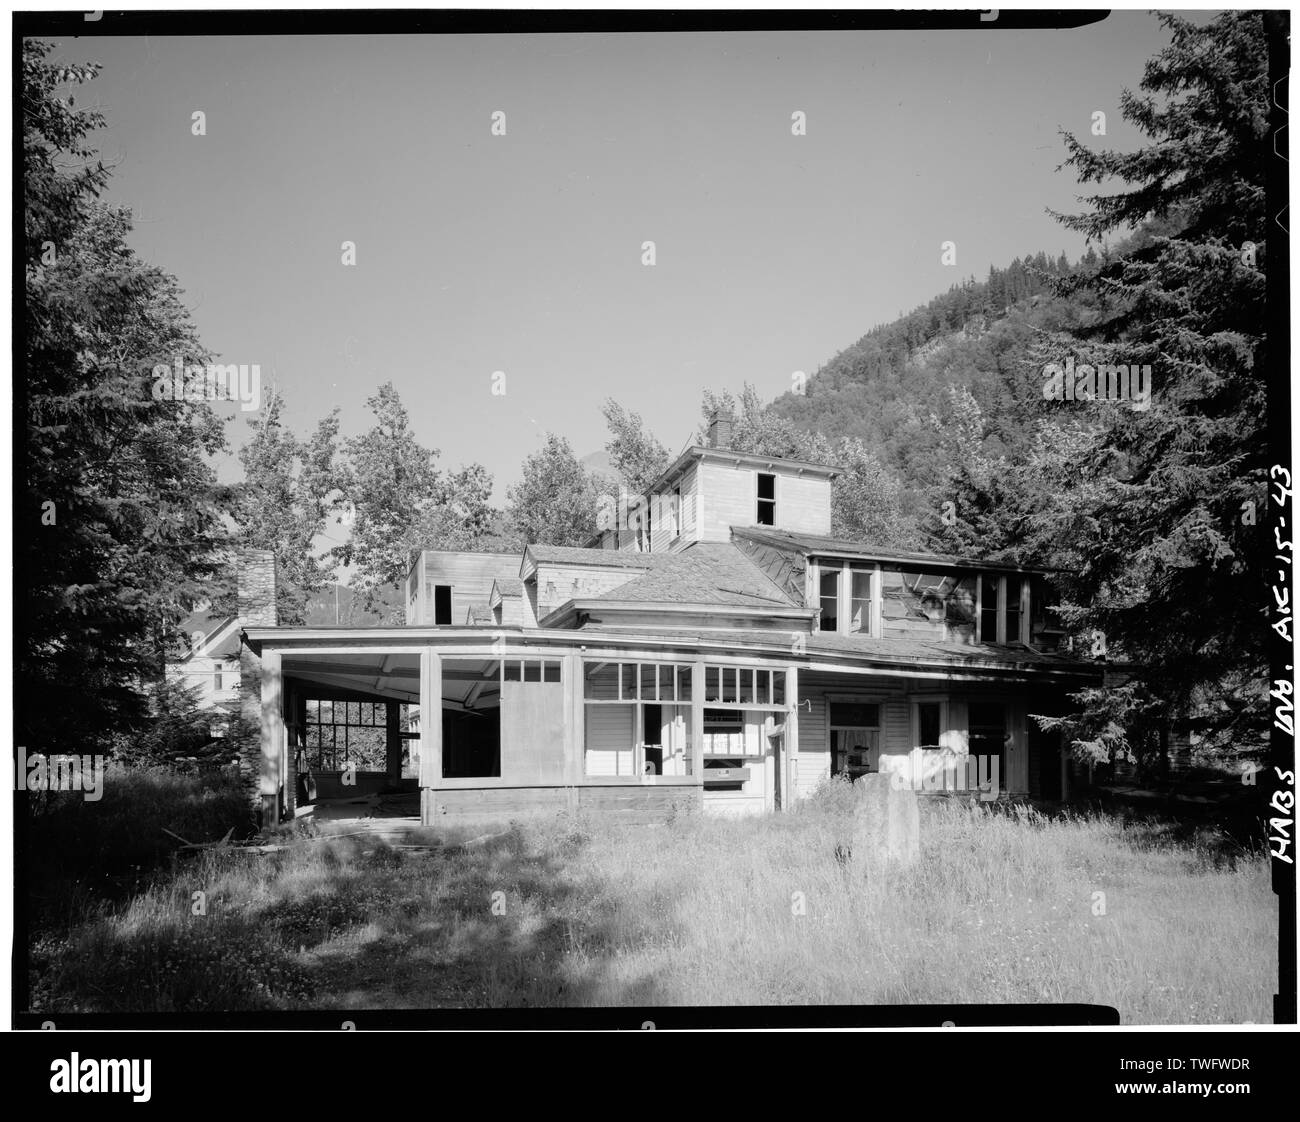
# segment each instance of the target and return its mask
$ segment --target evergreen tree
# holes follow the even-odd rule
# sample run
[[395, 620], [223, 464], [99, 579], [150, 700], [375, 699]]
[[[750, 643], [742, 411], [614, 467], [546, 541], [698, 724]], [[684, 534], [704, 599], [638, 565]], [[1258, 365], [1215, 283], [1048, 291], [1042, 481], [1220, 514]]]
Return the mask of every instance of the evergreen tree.
[[1268, 133], [1267, 51], [1260, 14], [1235, 10], [1201, 27], [1171, 14], [1158, 15], [1172, 42], [1146, 64], [1141, 96], [1125, 91], [1121, 109], [1151, 142], [1135, 152], [1096, 151], [1067, 134], [1068, 163], [1084, 183], [1121, 182], [1127, 189], [1087, 196], [1085, 213], [1059, 219], [1092, 239], [1144, 225], [1148, 232], [1131, 251], [1108, 254], [1062, 287], [1092, 289], [1102, 309], [1094, 324], [1039, 349], [1041, 360], [1150, 366], [1154, 392], [1151, 408], [1097, 407], [1100, 427], [1076, 466], [1078, 485], [1061, 489], [1040, 525], [1041, 551], [1069, 559], [1074, 574], [1063, 585], [1067, 617], [1076, 629], [1103, 632], [1111, 655], [1133, 660], [1136, 676], [1122, 689], [1089, 695], [1069, 726], [1075, 744], [1095, 754], [1131, 750], [1122, 731], [1125, 714], [1160, 719], [1197, 713], [1224, 735], [1253, 736], [1266, 725], [1266, 669], [1261, 622], [1267, 602], [1270, 546], [1261, 531], [1267, 492], [1264, 267], [1268, 227], [1264, 207], [1264, 167], [1271, 154]]
[[225, 499], [206, 458], [225, 448], [222, 423], [206, 402], [154, 397], [154, 367], [207, 362], [173, 277], [141, 260], [129, 245], [130, 213], [94, 199], [107, 177], [84, 138], [104, 120], [59, 95], [62, 86], [91, 79], [98, 67], [60, 67], [47, 61], [50, 45], [26, 39], [22, 56], [25, 306], [20, 332], [23, 366], [14, 404], [25, 423], [18, 459], [15, 564], [17, 741], [31, 751], [82, 753], [107, 748], [116, 733], [139, 728], [147, 716], [142, 684], [157, 676], [179, 624], [207, 594], [220, 564]]

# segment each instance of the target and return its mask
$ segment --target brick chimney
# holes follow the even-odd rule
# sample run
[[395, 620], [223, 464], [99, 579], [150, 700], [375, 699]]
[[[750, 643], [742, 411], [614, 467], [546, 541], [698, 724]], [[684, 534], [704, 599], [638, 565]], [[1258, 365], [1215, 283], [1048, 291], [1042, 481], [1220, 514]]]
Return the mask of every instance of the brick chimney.
[[734, 426], [734, 416], [728, 409], [720, 408], [712, 412], [707, 431], [708, 447], [725, 450], [731, 448]]
[[[276, 567], [274, 554], [271, 550], [251, 549], [241, 551], [235, 556], [238, 623], [240, 628], [278, 626], [276, 600]], [[253, 783], [255, 793], [261, 770], [261, 692], [262, 674], [261, 659], [242, 643], [239, 656], [240, 669], [239, 723], [234, 735], [239, 748], [241, 772]], [[269, 809], [258, 795], [256, 804], [263, 810], [264, 820]]]

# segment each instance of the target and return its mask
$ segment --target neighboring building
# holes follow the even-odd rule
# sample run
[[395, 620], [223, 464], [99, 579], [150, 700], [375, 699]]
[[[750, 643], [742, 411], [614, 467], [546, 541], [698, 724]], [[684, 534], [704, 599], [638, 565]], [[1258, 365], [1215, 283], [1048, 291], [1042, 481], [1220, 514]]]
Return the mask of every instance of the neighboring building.
[[166, 663], [165, 672], [168, 680], [181, 683], [192, 690], [198, 706], [214, 713], [209, 732], [214, 736], [227, 736], [229, 717], [240, 698], [240, 637], [241, 621], [236, 617], [210, 618], [205, 607], [190, 616], [182, 626], [189, 645]]
[[[351, 629], [244, 626], [245, 656], [257, 663], [261, 725], [260, 766], [264, 819], [270, 823], [293, 810], [297, 748], [304, 744], [319, 780], [353, 765], [357, 790], [409, 781], [420, 789], [422, 821], [578, 806], [655, 818], [683, 810], [738, 815], [784, 808], [832, 775], [887, 771], [910, 783], [962, 774], [977, 757], [1002, 794], [1065, 797], [1069, 767], [1057, 736], [1042, 733], [1028, 715], [1060, 712], [1065, 693], [1102, 681], [1103, 667], [1061, 651], [1044, 605], [1042, 572], [960, 558], [884, 550], [831, 536], [831, 466], [731, 452], [726, 417], [714, 421], [707, 446], [690, 447], [668, 468], [645, 501], [620, 500], [617, 518], [588, 549], [533, 545], [514, 555], [426, 551], [413, 558], [407, 586], [407, 626]], [[352, 738], [369, 736], [383, 712], [385, 767], [350, 750]]]

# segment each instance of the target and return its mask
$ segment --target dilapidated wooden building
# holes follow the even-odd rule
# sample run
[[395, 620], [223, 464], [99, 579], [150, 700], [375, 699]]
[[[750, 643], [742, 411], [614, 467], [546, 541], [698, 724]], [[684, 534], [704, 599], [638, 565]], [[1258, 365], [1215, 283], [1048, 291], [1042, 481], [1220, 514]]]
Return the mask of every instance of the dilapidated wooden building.
[[472, 815], [504, 816], [553, 808], [590, 807], [648, 818], [692, 811], [726, 814], [762, 813], [786, 807], [831, 775], [887, 771], [904, 783], [978, 784], [984, 796], [1024, 794], [1064, 798], [1068, 767], [1057, 736], [1043, 733], [1029, 715], [1057, 712], [1066, 692], [1100, 679], [1098, 666], [1058, 649], [1040, 572], [954, 557], [893, 552], [830, 536], [833, 467], [731, 451], [724, 420], [716, 422], [707, 445], [690, 447], [665, 471], [647, 497], [612, 497], [605, 530], [586, 549], [531, 544], [519, 555], [425, 551], [411, 559], [405, 626], [340, 629], [276, 627], [268, 557], [245, 571], [243, 649], [246, 714], [260, 723], [257, 763], [264, 818], [269, 824], [294, 811], [295, 768], [310, 765], [322, 796], [402, 786], [418, 788], [425, 823]]

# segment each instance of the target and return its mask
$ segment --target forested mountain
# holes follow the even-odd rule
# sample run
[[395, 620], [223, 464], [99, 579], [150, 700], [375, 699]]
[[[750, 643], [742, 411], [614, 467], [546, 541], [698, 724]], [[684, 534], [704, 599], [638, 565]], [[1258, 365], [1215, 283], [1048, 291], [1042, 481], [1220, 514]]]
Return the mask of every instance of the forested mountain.
[[1087, 289], [1063, 297], [1053, 292], [1056, 281], [1096, 272], [1104, 259], [1090, 248], [1078, 263], [1041, 252], [1014, 260], [1005, 268], [991, 268], [986, 280], [968, 279], [893, 322], [874, 328], [822, 366], [809, 381], [804, 394], [787, 393], [771, 404], [770, 411], [805, 431], [830, 438], [857, 437], [898, 477], [908, 506], [924, 503], [924, 492], [939, 483], [945, 426], [954, 419], [954, 390], [968, 390], [978, 405], [986, 427], [984, 450], [992, 457], [1023, 449], [1032, 438], [1033, 423], [1043, 416], [1041, 365], [1030, 357], [1030, 348], [1048, 332], [1069, 331], [1095, 315], [1095, 303]]

